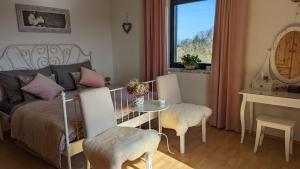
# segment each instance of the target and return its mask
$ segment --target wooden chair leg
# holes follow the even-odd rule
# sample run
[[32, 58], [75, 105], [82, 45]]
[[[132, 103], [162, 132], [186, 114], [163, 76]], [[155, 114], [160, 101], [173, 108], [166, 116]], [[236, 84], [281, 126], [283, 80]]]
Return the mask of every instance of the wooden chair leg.
[[256, 137], [255, 142], [254, 153], [258, 152], [257, 151], [258, 146], [261, 134], [261, 123], [259, 122], [257, 122], [257, 126]]
[[291, 137], [290, 144], [290, 154], [293, 154], [293, 148], [294, 136], [292, 135], [294, 135], [293, 131], [294, 133], [294, 128], [292, 128], [291, 131], [291, 135], [290, 139]]
[[148, 153], [150, 152], [146, 153], [146, 169], [152, 169], [152, 153]]
[[289, 162], [289, 158], [290, 152], [289, 154], [290, 150], [290, 145], [291, 133], [291, 129], [287, 129], [286, 131], [285, 129], [285, 151], [286, 161]]
[[185, 134], [184, 134], [180, 136], [180, 153], [184, 154], [185, 152]]
[[206, 118], [203, 118], [202, 121], [202, 142], [205, 143], [206, 143]]
[[262, 130], [260, 138], [259, 146], [261, 146], [263, 142], [264, 139], [265, 127], [262, 127]]
[[85, 169], [90, 169], [91, 167], [90, 168], [90, 163], [86, 158], [85, 163]]

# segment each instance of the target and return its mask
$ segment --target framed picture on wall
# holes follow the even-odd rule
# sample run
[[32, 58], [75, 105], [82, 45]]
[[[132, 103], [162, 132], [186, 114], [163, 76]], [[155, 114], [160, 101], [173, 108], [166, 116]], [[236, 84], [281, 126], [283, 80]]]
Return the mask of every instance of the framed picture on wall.
[[36, 6], [20, 4], [15, 4], [18, 24], [18, 28], [19, 32], [37, 32], [58, 33], [71, 33], [70, 15], [68, 10], [48, 7]]

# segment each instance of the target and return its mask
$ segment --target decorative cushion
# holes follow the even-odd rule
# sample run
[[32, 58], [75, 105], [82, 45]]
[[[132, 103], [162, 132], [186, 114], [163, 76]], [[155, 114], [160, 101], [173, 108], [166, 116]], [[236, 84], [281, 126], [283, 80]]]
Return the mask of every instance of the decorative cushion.
[[0, 86], [2, 86], [4, 90], [6, 95], [9, 102], [12, 103], [23, 101], [22, 91], [20, 89], [21, 87], [19, 81], [17, 77], [21, 75], [26, 76], [30, 76], [35, 75], [38, 73], [42, 74], [46, 76], [50, 76], [52, 74], [51, 71], [50, 67], [46, 67], [38, 70], [22, 70], [4, 71], [0, 72]]
[[10, 113], [16, 105], [17, 105], [21, 102], [11, 103], [7, 101], [3, 101], [1, 102], [0, 103], [0, 111], [1, 111], [9, 115]]
[[156, 151], [160, 142], [160, 138], [156, 131], [152, 130], [143, 130], [135, 128], [125, 127], [114, 127], [94, 137], [84, 140], [83, 147], [84, 153], [90, 162], [92, 166], [98, 169], [120, 169], [123, 163], [128, 160], [132, 161], [138, 158], [147, 152], [152, 153]]
[[64, 90], [64, 88], [54, 82], [50, 79], [45, 76], [41, 75], [42, 74], [37, 74], [33, 80], [25, 86], [21, 88], [24, 91], [29, 93], [33, 95], [41, 98], [47, 100], [53, 100], [58, 94]]
[[11, 110], [18, 104], [19, 104], [19, 102], [11, 103], [9, 101], [5, 91], [4, 91], [3, 87], [0, 86], [0, 111], [6, 113], [6, 114], [10, 114]]
[[70, 72], [70, 74], [72, 77], [76, 85], [78, 85], [81, 78], [81, 73], [79, 72]]
[[88, 61], [81, 63], [77, 64], [67, 65], [51, 65], [51, 69], [54, 74], [55, 74], [56, 78], [58, 84], [65, 88], [65, 90], [75, 90], [76, 88], [76, 87], [72, 78], [70, 75], [70, 72], [80, 72], [80, 68], [83, 67], [85, 67], [91, 69], [91, 65], [90, 61]]
[[[36, 75], [34, 76], [18, 76], [18, 78], [20, 82], [21, 87], [25, 86], [26, 85], [32, 81]], [[22, 93], [25, 101], [32, 101], [37, 99], [36, 97], [28, 93], [23, 91]], [[56, 82], [55, 77], [55, 75], [53, 74], [49, 76], [46, 77], [54, 81], [55, 82]]]
[[1, 85], [0, 88], [0, 102], [5, 101], [9, 100], [8, 99], [4, 89]]
[[104, 78], [101, 74], [99, 74], [96, 72], [86, 68], [82, 67], [81, 70], [81, 78], [79, 83], [82, 85], [89, 86], [89, 87], [98, 88], [105, 87], [105, 83]]
[[189, 127], [200, 125], [203, 118], [207, 118], [212, 114], [212, 110], [209, 108], [205, 106], [196, 105], [188, 103], [181, 103], [177, 104], [172, 104], [168, 110], [162, 112], [160, 118], [162, 127], [176, 130], [178, 136], [182, 135], [183, 134], [187, 131]]
[[70, 72], [70, 74], [72, 78], [73, 79], [76, 86], [77, 91], [78, 90], [82, 90], [88, 88], [87, 86], [82, 85], [79, 83], [81, 78], [81, 73], [79, 72]]

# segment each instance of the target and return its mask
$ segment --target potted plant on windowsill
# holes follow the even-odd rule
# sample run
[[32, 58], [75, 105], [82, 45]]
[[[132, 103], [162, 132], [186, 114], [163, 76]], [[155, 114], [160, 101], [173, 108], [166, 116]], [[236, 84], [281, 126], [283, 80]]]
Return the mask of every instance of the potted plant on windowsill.
[[198, 56], [199, 55], [195, 55], [187, 54], [185, 55], [181, 58], [182, 62], [183, 66], [184, 64], [185, 69], [189, 70], [193, 70], [197, 68], [199, 63], [201, 63], [201, 61]]

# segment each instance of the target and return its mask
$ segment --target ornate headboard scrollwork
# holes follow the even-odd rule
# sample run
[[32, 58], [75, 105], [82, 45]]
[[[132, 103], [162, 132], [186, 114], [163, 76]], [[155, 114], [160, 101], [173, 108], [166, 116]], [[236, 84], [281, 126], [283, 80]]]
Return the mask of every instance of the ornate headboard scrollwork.
[[90, 51], [88, 54], [84, 53], [82, 49], [76, 44], [18, 44], [16, 45], [9, 45], [4, 51], [0, 58], [0, 71], [18, 70], [31, 69], [38, 69], [43, 68], [50, 65], [67, 65], [71, 64], [80, 63], [92, 59]]

